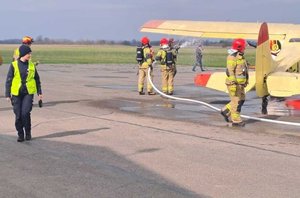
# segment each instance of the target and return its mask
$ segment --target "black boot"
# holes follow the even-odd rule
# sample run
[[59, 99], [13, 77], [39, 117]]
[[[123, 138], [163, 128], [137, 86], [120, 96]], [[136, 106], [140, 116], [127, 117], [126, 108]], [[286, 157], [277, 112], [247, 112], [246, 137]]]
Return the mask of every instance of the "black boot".
[[237, 127], [244, 127], [245, 126], [245, 122], [243, 121], [235, 123], [233, 121], [232, 126]]
[[266, 115], [268, 112], [267, 113], [268, 100], [267, 96], [264, 96], [262, 99], [262, 111], [261, 109], [262, 114]]
[[229, 109], [225, 109], [227, 110], [221, 110], [220, 114], [225, 118], [223, 119], [227, 122], [230, 122], [229, 118], [228, 114], [229, 116]]
[[27, 140], [25, 141], [30, 141], [32, 138], [31, 133], [26, 133], [25, 139]]
[[24, 133], [23, 129], [18, 129], [18, 137], [17, 142], [23, 142], [24, 140]]
[[24, 136], [18, 136], [17, 142], [24, 142]]

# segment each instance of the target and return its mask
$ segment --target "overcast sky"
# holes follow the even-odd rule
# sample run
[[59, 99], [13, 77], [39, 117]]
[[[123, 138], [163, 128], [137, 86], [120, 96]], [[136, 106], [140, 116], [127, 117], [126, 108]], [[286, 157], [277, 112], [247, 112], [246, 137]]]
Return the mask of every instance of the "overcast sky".
[[300, 0], [204, 0], [99, 0], [2, 0], [0, 8], [1, 24], [0, 39], [20, 38], [25, 35], [29, 35], [35, 38], [39, 36], [47, 37], [57, 39], [65, 39], [78, 40], [85, 39], [98, 40], [102, 39], [111, 40], [125, 40], [140, 39], [141, 36], [146, 35], [156, 39], [162, 35], [140, 33], [139, 30], [142, 24], [149, 20], [156, 19], [190, 20], [255, 22], [259, 21], [287, 23], [300, 23]]

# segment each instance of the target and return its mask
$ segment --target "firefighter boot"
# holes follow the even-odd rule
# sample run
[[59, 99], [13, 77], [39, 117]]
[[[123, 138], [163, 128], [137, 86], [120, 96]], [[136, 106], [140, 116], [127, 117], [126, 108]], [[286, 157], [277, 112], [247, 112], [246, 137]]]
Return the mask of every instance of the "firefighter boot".
[[243, 121], [239, 122], [233, 122], [232, 125], [234, 127], [244, 127], [245, 126], [245, 122]]
[[226, 108], [225, 110], [221, 110], [220, 114], [224, 117], [224, 119], [226, 122], [230, 122], [229, 117], [229, 113], [230, 115], [229, 109]]
[[152, 91], [147, 93], [149, 94], [147, 95], [156, 95], [156, 93]]
[[143, 88], [139, 91], [139, 95], [145, 95], [145, 92], [143, 92]]
[[267, 108], [268, 104], [268, 100], [267, 96], [264, 96], [262, 99], [262, 111], [261, 109], [262, 114], [266, 115], [267, 113], [268, 115]]

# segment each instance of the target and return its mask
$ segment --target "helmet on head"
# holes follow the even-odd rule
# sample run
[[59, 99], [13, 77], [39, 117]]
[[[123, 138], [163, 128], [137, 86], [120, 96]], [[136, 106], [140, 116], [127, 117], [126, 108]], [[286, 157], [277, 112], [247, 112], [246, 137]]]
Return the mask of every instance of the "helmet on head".
[[32, 37], [28, 36], [24, 36], [22, 39], [22, 43], [25, 44], [29, 45], [33, 43], [34, 41]]
[[246, 45], [246, 41], [244, 39], [238, 38], [240, 39], [235, 39], [232, 43], [232, 49], [235, 50], [236, 50], [243, 53], [245, 49]]
[[169, 44], [170, 44], [174, 43], [174, 38], [169, 38]]
[[141, 39], [141, 43], [144, 45], [149, 44], [150, 41], [148, 37], [144, 37]]
[[162, 38], [160, 41], [160, 46], [163, 48], [167, 48], [169, 43], [168, 39], [166, 38]]

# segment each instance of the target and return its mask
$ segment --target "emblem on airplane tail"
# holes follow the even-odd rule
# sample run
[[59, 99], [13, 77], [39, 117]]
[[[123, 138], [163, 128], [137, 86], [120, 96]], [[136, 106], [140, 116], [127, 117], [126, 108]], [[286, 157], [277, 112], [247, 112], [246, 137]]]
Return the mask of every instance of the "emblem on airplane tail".
[[281, 50], [281, 44], [279, 40], [270, 40], [270, 46], [271, 54], [275, 56], [277, 56], [277, 55]]

